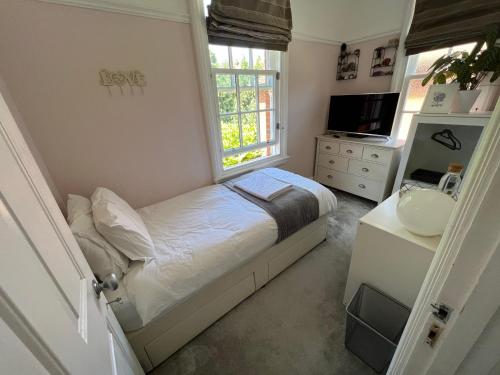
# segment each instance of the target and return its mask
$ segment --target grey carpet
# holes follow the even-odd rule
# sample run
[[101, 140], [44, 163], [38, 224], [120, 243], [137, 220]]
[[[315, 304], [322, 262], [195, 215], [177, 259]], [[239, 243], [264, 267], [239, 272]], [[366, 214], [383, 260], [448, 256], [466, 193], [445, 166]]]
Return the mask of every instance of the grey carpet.
[[371, 374], [375, 373], [344, 347], [345, 317], [345, 308], [342, 302], [358, 219], [374, 207], [375, 203], [335, 190], [339, 206], [329, 219], [327, 239], [264, 287], [239, 305], [177, 352], [151, 373], [155, 375], [214, 374], [274, 374], [357, 374]]

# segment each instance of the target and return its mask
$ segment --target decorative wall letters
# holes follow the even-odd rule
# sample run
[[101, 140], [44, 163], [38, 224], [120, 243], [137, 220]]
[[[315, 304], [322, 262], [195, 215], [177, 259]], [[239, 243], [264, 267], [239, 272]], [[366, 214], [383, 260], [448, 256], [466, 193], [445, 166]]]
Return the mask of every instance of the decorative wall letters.
[[123, 96], [123, 87], [127, 84], [130, 88], [131, 94], [134, 94], [134, 87], [139, 87], [142, 93], [144, 93], [143, 89], [146, 85], [145, 75], [138, 70], [124, 71], [110, 71], [106, 69], [102, 69], [99, 73], [100, 79], [100, 84], [108, 89], [110, 95], [112, 95], [111, 87], [116, 86], [120, 89], [120, 91]]

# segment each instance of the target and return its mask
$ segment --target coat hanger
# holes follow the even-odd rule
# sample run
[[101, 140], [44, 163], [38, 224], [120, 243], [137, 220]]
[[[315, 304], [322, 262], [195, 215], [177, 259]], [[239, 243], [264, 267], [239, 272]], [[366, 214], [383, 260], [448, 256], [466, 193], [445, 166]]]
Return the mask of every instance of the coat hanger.
[[439, 132], [434, 133], [431, 137], [431, 139], [435, 141], [452, 150], [461, 150], [462, 145], [459, 139], [455, 137], [455, 136], [451, 130], [447, 129], [444, 130]]

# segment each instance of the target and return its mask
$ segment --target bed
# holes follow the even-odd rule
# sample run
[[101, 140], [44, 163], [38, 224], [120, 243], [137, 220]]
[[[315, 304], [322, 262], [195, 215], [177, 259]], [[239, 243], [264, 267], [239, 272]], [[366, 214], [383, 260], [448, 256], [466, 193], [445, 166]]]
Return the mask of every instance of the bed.
[[124, 276], [119, 290], [107, 294], [108, 301], [121, 297], [123, 302], [111, 304], [143, 368], [147, 371], [158, 365], [186, 343], [235, 306], [253, 293], [307, 252], [325, 239], [327, 215], [336, 207], [336, 198], [330, 190], [311, 180], [276, 168], [266, 168], [259, 172], [309, 191], [317, 198], [319, 205], [319, 218], [277, 244], [278, 229], [276, 222], [262, 209], [223, 185], [214, 185], [202, 188], [160, 203], [137, 210], [144, 222], [153, 240], [157, 255], [154, 259], [132, 263]]

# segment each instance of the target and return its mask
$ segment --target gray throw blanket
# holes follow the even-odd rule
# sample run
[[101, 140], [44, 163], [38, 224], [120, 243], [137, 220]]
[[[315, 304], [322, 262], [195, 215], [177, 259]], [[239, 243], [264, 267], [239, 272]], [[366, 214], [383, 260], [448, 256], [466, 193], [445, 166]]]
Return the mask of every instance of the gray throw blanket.
[[315, 195], [307, 190], [294, 185], [292, 188], [270, 201], [266, 201], [250, 194], [234, 186], [235, 183], [240, 177], [226, 182], [225, 181], [224, 186], [239, 194], [239, 195], [263, 209], [276, 221], [278, 228], [278, 238], [276, 244], [310, 223], [319, 218], [319, 203]]

